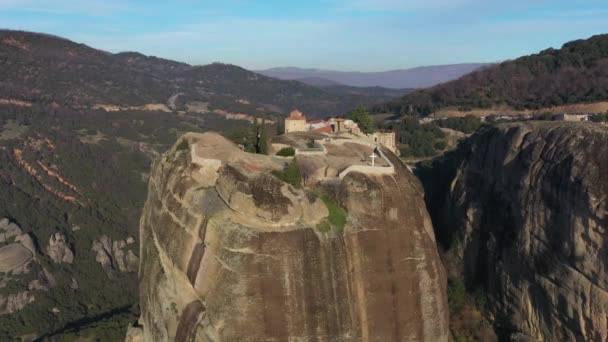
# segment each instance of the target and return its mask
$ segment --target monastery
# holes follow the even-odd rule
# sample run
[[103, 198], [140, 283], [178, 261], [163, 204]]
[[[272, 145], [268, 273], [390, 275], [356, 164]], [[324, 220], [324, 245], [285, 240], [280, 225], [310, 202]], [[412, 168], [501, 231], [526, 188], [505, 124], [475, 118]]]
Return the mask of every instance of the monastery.
[[353, 120], [341, 118], [332, 118], [328, 120], [318, 120], [308, 121], [303, 113], [297, 110], [293, 110], [285, 120], [285, 133], [298, 132], [340, 133], [347, 133], [370, 139], [377, 143], [384, 145], [393, 152], [397, 153], [396, 135], [395, 132], [377, 132], [370, 134], [364, 134]]

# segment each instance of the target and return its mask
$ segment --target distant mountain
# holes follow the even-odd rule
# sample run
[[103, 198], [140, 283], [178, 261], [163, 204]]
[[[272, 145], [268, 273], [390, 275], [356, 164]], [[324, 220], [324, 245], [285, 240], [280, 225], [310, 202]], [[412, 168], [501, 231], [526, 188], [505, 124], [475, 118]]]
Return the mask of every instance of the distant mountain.
[[102, 51], [55, 36], [27, 32], [2, 30], [0, 34], [0, 98], [6, 101], [22, 101], [38, 104], [52, 104], [73, 108], [89, 108], [102, 104], [105, 108], [144, 106], [152, 104], [165, 105], [176, 111], [185, 110], [189, 102], [204, 103], [208, 111], [219, 110], [231, 113], [242, 113], [250, 115], [283, 114], [297, 108], [311, 117], [342, 114], [360, 105], [368, 105], [386, 101], [386, 97], [362, 96], [332, 93], [300, 82], [280, 80], [258, 74], [233, 65], [219, 64], [196, 66], [132, 52], [114, 54]]
[[375, 98], [382, 99], [380, 98], [391, 99], [395, 99], [412, 92], [416, 89], [395, 89], [379, 87], [356, 87], [341, 85], [330, 85], [321, 87], [325, 92], [344, 96], [348, 95], [357, 96], [366, 96], [371, 98]]
[[375, 110], [399, 113], [411, 113], [425, 115], [449, 108], [456, 110], [467, 111], [474, 109], [533, 110], [570, 107], [581, 104], [590, 104], [608, 100], [608, 34], [594, 36], [586, 40], [578, 40], [567, 43], [560, 49], [548, 49], [539, 53], [509, 61], [474, 72], [454, 81], [411, 93], [398, 100], [379, 106]]
[[296, 81], [303, 83], [322, 89], [324, 92], [345, 97], [355, 97], [359, 99], [361, 103], [365, 103], [376, 104], [392, 100], [414, 91], [414, 89], [407, 88], [405, 89], [396, 89], [380, 87], [357, 87], [344, 85], [324, 78], [316, 77], [310, 77], [308, 78], [297, 79]]
[[307, 77], [305, 78], [295, 79], [295, 80], [312, 86], [319, 87], [338, 86], [343, 85], [339, 83], [325, 78], [317, 77]]
[[258, 73], [275, 78], [286, 80], [322, 79], [344, 85], [359, 87], [381, 87], [397, 89], [408, 88], [425, 88], [456, 79], [464, 75], [492, 64], [473, 63], [471, 64], [462, 64], [431, 66], [425, 66], [401, 70], [395, 70], [380, 72], [347, 72], [313, 69], [305, 69], [293, 67], [283, 67], [257, 71]]

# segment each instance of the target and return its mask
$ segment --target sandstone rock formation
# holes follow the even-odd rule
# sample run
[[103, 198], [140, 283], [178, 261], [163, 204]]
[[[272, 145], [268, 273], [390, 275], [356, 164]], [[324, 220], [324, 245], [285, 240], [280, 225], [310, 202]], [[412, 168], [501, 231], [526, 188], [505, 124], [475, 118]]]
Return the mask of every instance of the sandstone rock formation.
[[[386, 151], [397, 169], [394, 175], [370, 175], [353, 171], [345, 177], [326, 180], [334, 187], [324, 187], [322, 179], [317, 189], [333, 192], [338, 204], [347, 211], [347, 222], [343, 229], [319, 229], [330, 213], [326, 204], [309, 188], [296, 188], [271, 175], [271, 171], [281, 169], [288, 159], [248, 154], [217, 134], [189, 134], [156, 162], [150, 178], [148, 197], [141, 220], [140, 307], [144, 341], [448, 341], [448, 313], [445, 289], [445, 275], [436, 250], [434, 232], [424, 205], [422, 190], [417, 180], [395, 156]], [[366, 151], [370, 148], [354, 143], [346, 148]], [[132, 328], [128, 336], [140, 338], [138, 328]], [[324, 168], [329, 162], [330, 155], [325, 162], [315, 163]]]
[[103, 235], [95, 241], [93, 241], [91, 249], [96, 255], [96, 260], [110, 277], [114, 271], [125, 272], [134, 272], [138, 270], [139, 259], [132, 250], [126, 248], [129, 244], [124, 240], [119, 240], [113, 241], [109, 236]]
[[[32, 267], [31, 265], [41, 266], [36, 257], [36, 246], [32, 237], [26, 233], [15, 223], [3, 218], [0, 222], [0, 316], [5, 315], [12, 314], [21, 310], [27, 305], [35, 301], [35, 291], [46, 290], [56, 285], [54, 277], [45, 267], [37, 268]], [[16, 288], [13, 284], [9, 289], [8, 285], [15, 280], [18, 284]]]
[[50, 258], [56, 263], [66, 263], [70, 264], [73, 262], [74, 256], [73, 252], [68, 244], [65, 240], [65, 236], [61, 233], [57, 233], [52, 235], [49, 241], [47, 248], [47, 253]]
[[34, 301], [34, 296], [28, 291], [24, 291], [22, 292], [14, 293], [7, 296], [0, 296], [0, 311], [0, 315], [11, 314], [20, 310], [24, 308], [28, 304]]
[[14, 223], [9, 221], [9, 219], [5, 218], [1, 220], [0, 221], [0, 243], [3, 243], [10, 240], [12, 238], [18, 236], [22, 234], [22, 230], [21, 229], [18, 225]]
[[34, 243], [32, 239], [28, 234], [24, 234], [21, 228], [16, 224], [5, 218], [0, 221], [0, 272], [4, 273], [11, 272], [14, 274], [26, 273], [28, 264], [35, 256], [36, 252]]
[[446, 196], [443, 209], [433, 214], [436, 225], [443, 232], [456, 231], [463, 238], [465, 277], [470, 287], [484, 288], [501, 331], [505, 337], [546, 341], [608, 341], [608, 128], [590, 123], [537, 122], [505, 125], [486, 129], [474, 136], [469, 144], [460, 151], [452, 177], [436, 181], [445, 183]]

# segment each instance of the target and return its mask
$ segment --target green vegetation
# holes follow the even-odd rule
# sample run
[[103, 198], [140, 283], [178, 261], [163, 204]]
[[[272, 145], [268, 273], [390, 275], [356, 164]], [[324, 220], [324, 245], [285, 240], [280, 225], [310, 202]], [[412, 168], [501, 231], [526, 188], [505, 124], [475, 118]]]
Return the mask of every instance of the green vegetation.
[[594, 36], [586, 40], [579, 40], [566, 43], [560, 50], [548, 49], [536, 54], [501, 63], [472, 73], [454, 81], [445, 83], [428, 89], [418, 90], [399, 99], [374, 108], [375, 112], [426, 116], [438, 110], [446, 108], [457, 108], [465, 112], [473, 108], [488, 108], [505, 105], [517, 110], [530, 109], [538, 109], [571, 104], [599, 102], [608, 100], [608, 77], [604, 77], [608, 69], [608, 34]]
[[277, 156], [288, 157], [294, 156], [295, 154], [295, 149], [292, 147], [284, 147], [276, 153]]
[[331, 230], [331, 226], [327, 220], [324, 220], [318, 224], [317, 227], [317, 228], [320, 232], [325, 233], [329, 232]]
[[[209, 111], [222, 110], [231, 113], [241, 113], [260, 116], [269, 113], [281, 115], [296, 107], [311, 117], [327, 113], [346, 113], [360, 105], [372, 105], [383, 97], [373, 94], [366, 95], [332, 93], [294, 81], [286, 81], [263, 76], [233, 65], [216, 63], [203, 66], [195, 66], [134, 53], [109, 54], [56, 37], [24, 32], [6, 32], [4, 38], [13, 38], [32, 48], [28, 52], [5, 45], [0, 46], [0, 53], [7, 62], [0, 64], [0, 74], [3, 80], [0, 91], [6, 99], [25, 99], [49, 105], [54, 102], [64, 107], [71, 107], [75, 105], [109, 104], [125, 106], [140, 106], [152, 103], [164, 103], [179, 89], [181, 95], [174, 99], [172, 106], [177, 110], [184, 110], [189, 102], [207, 103]], [[200, 83], [204, 80], [205, 92], [200, 92]]]
[[257, 119], [254, 121], [256, 122], [254, 126], [257, 132], [256, 149], [256, 153], [261, 154], [268, 155], [269, 145], [268, 137], [266, 131], [266, 127], [265, 120], [262, 120], [261, 126], [257, 124]]
[[434, 146], [435, 150], [438, 151], [442, 151], [446, 149], [447, 147], [447, 142], [443, 140], [439, 141], [437, 141]]
[[463, 308], [465, 304], [466, 296], [466, 291], [464, 283], [459, 279], [450, 278], [448, 281], [448, 291], [447, 289], [448, 303], [449, 307], [452, 314], [456, 314], [460, 312]]
[[471, 134], [481, 127], [482, 123], [480, 118], [472, 115], [468, 115], [464, 117], [456, 117], [438, 120], [434, 122], [437, 126], [451, 129], [467, 134]]
[[[58, 285], [48, 291], [33, 291], [36, 300], [17, 313], [0, 316], [0, 341], [11, 341], [13, 337], [33, 332], [50, 336], [55, 340], [73, 340], [77, 336], [92, 336], [91, 340], [112, 340], [124, 339], [124, 329], [137, 313], [137, 275], [118, 273], [111, 279], [104, 273], [91, 250], [92, 241], [104, 234], [114, 239], [138, 235], [139, 219], [146, 195], [147, 181], [143, 176], [150, 172], [150, 163], [157, 153], [167, 151], [184, 132], [213, 130], [222, 132], [252, 125], [244, 121], [226, 120], [216, 114], [207, 114], [203, 123], [196, 115], [169, 115], [163, 112], [133, 111], [115, 113], [91, 110], [84, 113], [64, 108], [54, 109], [36, 105], [28, 108], [0, 106], [0, 126], [28, 127], [19, 138], [1, 141], [4, 149], [0, 149], [0, 217], [11, 217], [44, 248], [54, 232], [62, 232], [74, 250], [75, 257], [73, 265], [54, 264], [46, 256], [39, 256], [36, 261], [52, 273]], [[48, 191], [17, 162], [13, 152], [16, 147], [22, 150], [24, 160], [36, 167], [37, 162], [49, 166], [53, 165], [56, 172], [79, 189], [81, 196], [68, 189], [55, 178], [46, 176], [37, 168], [47, 185], [86, 200], [87, 206], [80, 206], [63, 200]], [[33, 276], [41, 271], [34, 269], [26, 275], [15, 276], [2, 291], [13, 293], [25, 289]], [[103, 135], [104, 138], [93, 143], [82, 143], [83, 134]], [[79, 288], [76, 292], [70, 288], [72, 278], [77, 280]], [[56, 315], [49, 311], [56, 306], [62, 313]], [[47, 145], [42, 138], [48, 139], [54, 147]], [[79, 231], [72, 231], [72, 226], [81, 226]], [[29, 140], [35, 147], [23, 144]], [[183, 143], [176, 148], [186, 148]]]
[[189, 144], [187, 140], [186, 139], [182, 139], [182, 140], [178, 145], [176, 148], [177, 151], [180, 151], [189, 150]]
[[257, 124], [258, 119], [254, 119], [256, 123], [252, 125], [241, 125], [229, 131], [226, 137], [238, 145], [242, 145], [245, 152], [260, 154], [268, 154], [269, 148], [269, 137], [267, 131], [267, 124], [263, 119], [261, 124]]
[[300, 170], [299, 165], [296, 158], [294, 158], [288, 163], [282, 171], [275, 170], [271, 173], [283, 181], [297, 188], [301, 188], [302, 179]]
[[438, 127], [431, 123], [427, 124], [420, 124], [417, 119], [409, 118], [405, 118], [397, 127], [400, 146], [399, 146], [402, 157], [414, 157], [419, 158], [435, 156], [444, 149], [447, 144], [445, 141], [446, 135]]
[[607, 113], [601, 114], [597, 114], [590, 117], [590, 120], [594, 122], [608, 122], [608, 111]]
[[327, 218], [328, 222], [338, 233], [342, 234], [344, 227], [346, 223], [346, 211], [339, 206], [334, 199], [330, 195], [326, 193], [321, 193], [320, 197], [326, 206], [329, 213]]
[[487, 308], [486, 307], [488, 300], [486, 292], [481, 288], [476, 288], [473, 294], [476, 306], [481, 309]]
[[355, 122], [356, 122], [363, 133], [374, 133], [375, 129], [373, 121], [370, 115], [367, 110], [363, 107], [359, 107], [351, 112], [347, 117]]
[[13, 120], [9, 120], [4, 126], [5, 127], [0, 127], [0, 141], [5, 140], [16, 139], [25, 133], [26, 133], [29, 127], [24, 125], [23, 126], [18, 124]]

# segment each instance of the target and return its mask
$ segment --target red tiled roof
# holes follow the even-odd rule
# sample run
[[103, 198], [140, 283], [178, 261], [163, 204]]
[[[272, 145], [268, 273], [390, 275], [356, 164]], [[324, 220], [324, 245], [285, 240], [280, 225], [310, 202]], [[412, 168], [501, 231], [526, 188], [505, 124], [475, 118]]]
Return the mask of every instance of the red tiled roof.
[[332, 131], [332, 130], [331, 126], [323, 126], [323, 127], [311, 130], [313, 131], [311, 132], [326, 133], [331, 133]]

